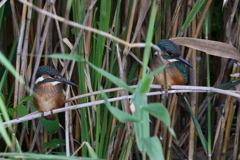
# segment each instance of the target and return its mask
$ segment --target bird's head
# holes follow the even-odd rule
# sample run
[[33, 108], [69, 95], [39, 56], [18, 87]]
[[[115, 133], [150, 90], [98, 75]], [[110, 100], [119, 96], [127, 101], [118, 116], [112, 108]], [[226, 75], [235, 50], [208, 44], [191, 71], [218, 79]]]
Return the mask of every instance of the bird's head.
[[192, 68], [193, 68], [193, 66], [183, 58], [182, 59], [180, 50], [177, 45], [173, 42], [167, 39], [164, 39], [160, 40], [157, 44], [158, 48], [159, 47], [163, 53], [162, 57], [165, 59], [175, 59], [187, 65]]
[[35, 80], [35, 84], [50, 83], [53, 85], [58, 85], [56, 84], [64, 83], [72, 85], [78, 87], [77, 85], [70, 81], [62, 77], [62, 75], [55, 69], [49, 66], [40, 66], [37, 71]]

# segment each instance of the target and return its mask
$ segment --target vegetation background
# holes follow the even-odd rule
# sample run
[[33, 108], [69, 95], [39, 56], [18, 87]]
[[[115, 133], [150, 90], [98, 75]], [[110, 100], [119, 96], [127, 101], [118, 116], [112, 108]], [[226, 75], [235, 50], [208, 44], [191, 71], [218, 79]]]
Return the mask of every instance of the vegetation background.
[[[209, 94], [195, 90], [188, 94], [190, 98], [190, 104], [195, 117], [182, 99], [169, 91], [168, 97], [161, 101], [159, 90], [150, 85], [145, 88], [139, 84], [140, 79], [147, 80], [142, 83], [148, 84], [146, 73], [150, 50], [150, 42], [155, 43], [162, 39], [168, 39], [176, 37], [189, 37], [223, 42], [231, 45], [239, 50], [240, 38], [239, 1], [228, 0], [224, 1], [200, 0], [156, 0], [67, 0], [39, 0], [20, 1], [12, 0], [1, 0], [0, 5], [0, 80], [0, 106], [1, 111], [0, 126], [0, 151], [1, 158], [12, 158], [19, 159], [23, 157], [31, 159], [69, 159], [64, 156], [88, 157], [95, 159], [147, 159], [146, 154], [152, 159], [237, 159], [239, 155], [240, 112], [238, 99], [222, 94]], [[66, 105], [65, 114], [59, 114], [59, 118], [55, 121], [46, 121], [39, 113], [32, 116], [27, 114], [35, 111], [32, 102], [32, 94], [30, 89], [24, 86], [33, 87], [36, 70], [41, 65], [50, 65], [59, 70], [65, 77], [78, 84], [79, 88], [65, 86], [67, 99], [71, 98]], [[229, 77], [231, 73], [239, 73], [239, 67], [234, 60], [223, 58], [229, 53], [225, 52], [217, 57], [208, 55], [202, 52], [183, 46], [181, 46], [182, 56], [194, 66], [194, 70], [188, 70], [190, 82], [189, 90], [193, 86], [212, 86], [216, 87], [223, 83], [227, 89], [240, 83]], [[160, 120], [149, 110], [150, 118], [146, 113], [144, 118], [148, 124], [137, 130], [138, 120], [117, 111], [122, 110], [126, 113], [131, 113], [130, 99], [120, 99], [133, 93], [135, 97], [134, 104], [140, 101], [146, 105], [160, 101], [168, 109], [168, 113], [162, 109]], [[18, 123], [4, 128], [5, 122], [26, 115], [24, 123]], [[140, 146], [139, 133], [147, 134], [151, 137], [158, 137], [156, 142], [152, 142], [156, 139], [145, 139], [150, 143], [141, 142], [146, 145]], [[128, 86], [139, 85], [141, 97], [123, 84], [124, 81]], [[99, 93], [101, 86], [109, 98], [117, 98], [114, 102], [108, 103], [107, 97]], [[143, 96], [141, 88], [146, 92], [157, 93], [147, 99]], [[73, 106], [77, 104], [86, 104], [85, 108], [77, 109], [72, 107], [70, 111], [68, 106]], [[176, 138], [171, 133], [171, 128], [175, 130]], [[105, 103], [97, 103], [105, 97]], [[111, 110], [111, 105], [120, 110]], [[219, 45], [217, 50], [221, 51], [223, 46]], [[118, 86], [126, 88], [121, 91]], [[83, 59], [90, 61], [84, 63]], [[38, 156], [30, 152], [38, 153]]]

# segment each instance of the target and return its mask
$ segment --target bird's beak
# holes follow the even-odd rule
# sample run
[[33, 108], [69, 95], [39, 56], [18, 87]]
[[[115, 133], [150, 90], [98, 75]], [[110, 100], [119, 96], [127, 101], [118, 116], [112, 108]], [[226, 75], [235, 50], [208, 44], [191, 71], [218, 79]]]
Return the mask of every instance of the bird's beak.
[[57, 80], [57, 81], [69, 84], [70, 85], [72, 85], [77, 87], [79, 86], [74, 83], [64, 78], [60, 78], [55, 80]]
[[173, 57], [176, 59], [182, 62], [192, 68], [193, 68], [193, 66], [183, 58], [180, 56], [178, 57]]

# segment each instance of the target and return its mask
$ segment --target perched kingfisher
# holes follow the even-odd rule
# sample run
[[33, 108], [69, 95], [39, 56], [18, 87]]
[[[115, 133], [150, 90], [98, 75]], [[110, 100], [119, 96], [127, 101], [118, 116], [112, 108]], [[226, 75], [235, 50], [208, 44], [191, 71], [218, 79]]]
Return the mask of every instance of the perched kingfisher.
[[[43, 112], [47, 111], [51, 111], [55, 109], [63, 107], [65, 97], [63, 91], [62, 83], [66, 83], [77, 87], [77, 85], [63, 78], [59, 72], [55, 69], [49, 66], [40, 66], [37, 71], [33, 91], [34, 91], [33, 98], [33, 103], [36, 108], [39, 112], [42, 112], [42, 116], [44, 116]], [[53, 114], [45, 117], [45, 118], [49, 120], [53, 120], [56, 118], [57, 114]]]
[[173, 42], [167, 39], [161, 39], [157, 44], [157, 45], [161, 50], [162, 54], [158, 52], [154, 52], [150, 63], [152, 71], [153, 70], [154, 70], [166, 63], [165, 60], [175, 59], [179, 61], [176, 61], [171, 63], [165, 68], [166, 74], [166, 83], [164, 83], [164, 72], [162, 71], [157, 74], [154, 76], [158, 84], [163, 85], [184, 85], [188, 84], [188, 79], [185, 67], [185, 64], [192, 68], [194, 67], [184, 59], [181, 57], [181, 53], [180, 50], [177, 45]]

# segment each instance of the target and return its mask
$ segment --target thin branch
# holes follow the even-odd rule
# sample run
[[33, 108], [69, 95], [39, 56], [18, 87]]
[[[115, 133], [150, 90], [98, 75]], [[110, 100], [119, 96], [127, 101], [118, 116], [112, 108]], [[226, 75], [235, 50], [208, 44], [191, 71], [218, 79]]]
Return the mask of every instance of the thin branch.
[[[232, 91], [228, 91], [210, 87], [203, 87], [187, 86], [179, 85], [175, 85], [170, 87], [173, 89], [180, 89], [178, 90], [169, 90], [168, 93], [170, 94], [174, 93], [193, 92], [214, 92], [227, 95], [232, 96], [236, 98], [240, 98], [240, 94], [236, 93], [235, 93]], [[82, 104], [70, 106], [66, 108], [61, 108], [50, 111], [44, 112], [44, 116], [45, 116], [57, 113], [64, 112], [68, 110], [72, 110], [101, 104], [105, 103], [104, 100], [97, 100], [99, 101], [90, 102]], [[41, 112], [35, 112], [30, 114], [29, 114], [20, 118], [14, 119], [10, 121], [2, 123], [6, 128], [8, 123], [13, 124], [14, 124], [30, 120], [43, 116]], [[132, 98], [132, 95], [128, 95], [130, 96], [125, 96], [107, 99], [111, 102], [117, 101], [121, 100], [128, 99]], [[165, 94], [165, 91], [160, 91], [156, 92], [152, 92], [146, 93], [146, 96], [152, 96], [161, 94]], [[94, 92], [94, 93], [82, 95], [74, 97], [75, 99], [76, 97], [80, 98], [80, 96], [84, 96], [83, 97], [92, 95], [101, 93], [99, 92]], [[161, 88], [161, 85], [150, 85], [150, 88]], [[121, 88], [115, 88], [115, 90], [124, 90]], [[134, 88], [137, 86], [130, 86]], [[111, 89], [107, 90], [108, 91]]]
[[[240, 95], [236, 93], [240, 93], [239, 91], [233, 90], [223, 90], [211, 87], [201, 87], [197, 86], [179, 85], [175, 85], [171, 86], [171, 89], [180, 90], [190, 90], [189, 92], [215, 92], [217, 93], [229, 95], [238, 98]], [[96, 95], [101, 93], [100, 91], [96, 91], [94, 92], [88, 93], [76, 96], [69, 99], [65, 100], [65, 104], [67, 102], [73, 101], [80, 98]], [[105, 93], [110, 92], [119, 91], [124, 89], [120, 87], [116, 87], [118, 88], [113, 88], [104, 90]], [[162, 89], [162, 87], [161, 85], [151, 84], [149, 88], [154, 89]], [[136, 85], [133, 85], [128, 87], [132, 88], [136, 88], [138, 86]], [[177, 92], [178, 91], [174, 92], [177, 93]], [[179, 91], [181, 92], [183, 91]]]

